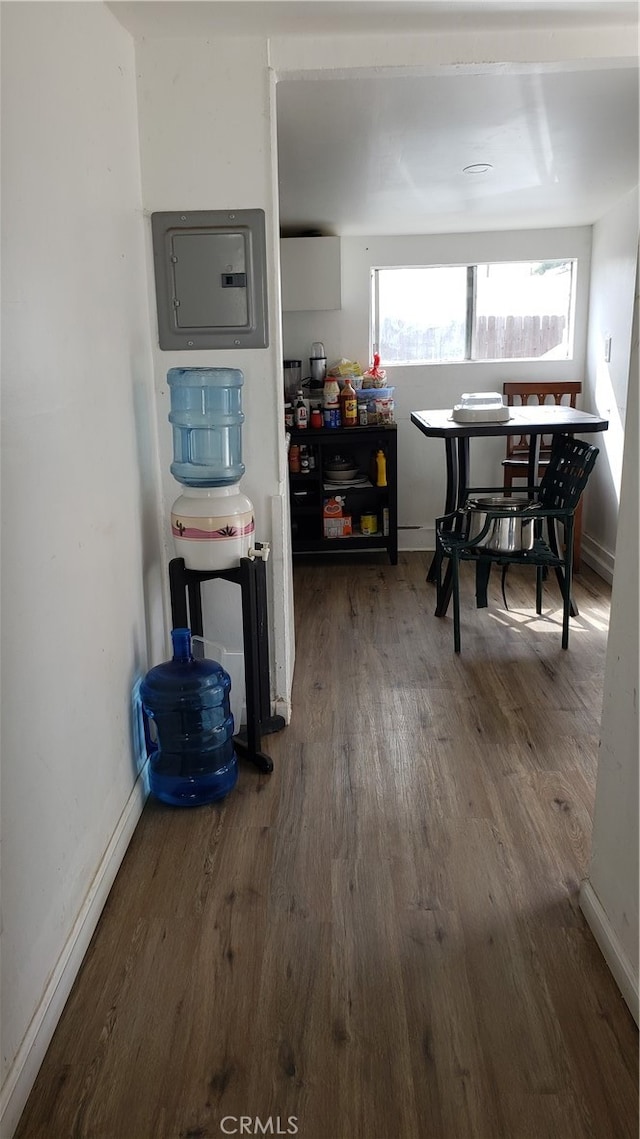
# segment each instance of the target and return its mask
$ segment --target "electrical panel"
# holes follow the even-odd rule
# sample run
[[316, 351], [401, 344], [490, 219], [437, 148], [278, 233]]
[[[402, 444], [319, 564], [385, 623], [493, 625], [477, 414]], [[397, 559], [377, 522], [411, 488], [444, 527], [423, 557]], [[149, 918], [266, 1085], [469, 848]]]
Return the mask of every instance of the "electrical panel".
[[156, 212], [151, 215], [160, 349], [181, 350], [263, 348], [268, 346], [265, 229], [265, 217], [263, 209], [229, 211]]

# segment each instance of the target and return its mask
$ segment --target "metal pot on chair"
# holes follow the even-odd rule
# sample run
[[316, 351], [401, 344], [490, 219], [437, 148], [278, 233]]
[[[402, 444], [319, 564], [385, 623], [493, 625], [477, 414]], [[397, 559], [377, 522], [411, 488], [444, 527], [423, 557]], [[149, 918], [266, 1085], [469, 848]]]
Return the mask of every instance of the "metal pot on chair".
[[[512, 496], [491, 496], [471, 498], [466, 502], [464, 509], [468, 516], [468, 530], [467, 541], [479, 548], [485, 548], [495, 553], [511, 554], [531, 550], [534, 544], [534, 517], [521, 517], [524, 510], [528, 511], [532, 504], [525, 498], [516, 498]], [[498, 512], [498, 516], [493, 516], [493, 511]]]

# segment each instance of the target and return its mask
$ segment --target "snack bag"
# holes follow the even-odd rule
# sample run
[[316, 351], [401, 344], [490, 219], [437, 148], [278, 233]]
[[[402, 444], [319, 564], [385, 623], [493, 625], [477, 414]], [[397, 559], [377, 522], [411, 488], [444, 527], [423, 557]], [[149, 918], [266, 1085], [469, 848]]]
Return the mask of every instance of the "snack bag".
[[359, 363], [342, 358], [330, 367], [328, 374], [338, 379], [339, 386], [342, 388], [347, 378], [349, 378], [354, 389], [359, 389], [362, 385], [362, 369]]
[[386, 385], [386, 370], [380, 367], [380, 357], [378, 353], [374, 353], [373, 362], [372, 367], [366, 370], [363, 376], [362, 385], [363, 388], [384, 388]]

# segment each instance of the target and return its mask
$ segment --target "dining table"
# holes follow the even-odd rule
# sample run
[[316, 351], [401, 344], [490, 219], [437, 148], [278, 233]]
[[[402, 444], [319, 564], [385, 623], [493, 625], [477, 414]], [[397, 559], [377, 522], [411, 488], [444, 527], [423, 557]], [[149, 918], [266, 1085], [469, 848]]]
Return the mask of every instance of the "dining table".
[[[410, 420], [426, 437], [442, 439], [445, 445], [446, 475], [446, 487], [443, 514], [448, 514], [461, 508], [468, 497], [470, 439], [518, 435], [529, 439], [527, 478], [527, 486], [532, 488], [538, 485], [539, 458], [541, 441], [544, 436], [559, 434], [588, 434], [604, 432], [608, 429], [608, 421], [599, 415], [562, 405], [526, 404], [521, 406], [509, 406], [509, 419], [497, 421], [477, 420], [462, 422], [453, 419], [451, 409], [422, 410], [411, 412]], [[435, 615], [439, 617], [446, 615], [452, 591], [452, 573], [450, 563], [446, 571], [440, 598]], [[435, 582], [437, 578], [437, 557], [435, 553], [427, 574], [427, 581]], [[486, 579], [477, 591], [478, 605], [486, 605]], [[571, 614], [576, 617], [578, 610], [572, 597]]]

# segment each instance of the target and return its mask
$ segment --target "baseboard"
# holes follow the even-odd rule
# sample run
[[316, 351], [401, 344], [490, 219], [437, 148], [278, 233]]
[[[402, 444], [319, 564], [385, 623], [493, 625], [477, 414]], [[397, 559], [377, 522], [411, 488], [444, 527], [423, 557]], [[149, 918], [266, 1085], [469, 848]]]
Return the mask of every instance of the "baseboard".
[[19, 1050], [0, 1093], [0, 1134], [3, 1139], [10, 1139], [16, 1128], [89, 945], [113, 883], [141, 814], [148, 792], [146, 766], [138, 777], [126, 804], [72, 929], [53, 971], [40, 1003], [33, 1016]]
[[582, 911], [610, 970], [636, 1023], [639, 1024], [639, 999], [638, 980], [601, 903], [589, 880], [585, 878], [580, 885], [579, 901]]
[[612, 584], [615, 564], [615, 558], [611, 553], [587, 535], [583, 535], [581, 552], [583, 561], [609, 584]]
[[435, 549], [435, 528], [432, 526], [428, 527], [418, 526], [413, 527], [399, 527], [398, 532], [398, 549], [404, 551], [424, 551], [433, 552]]

